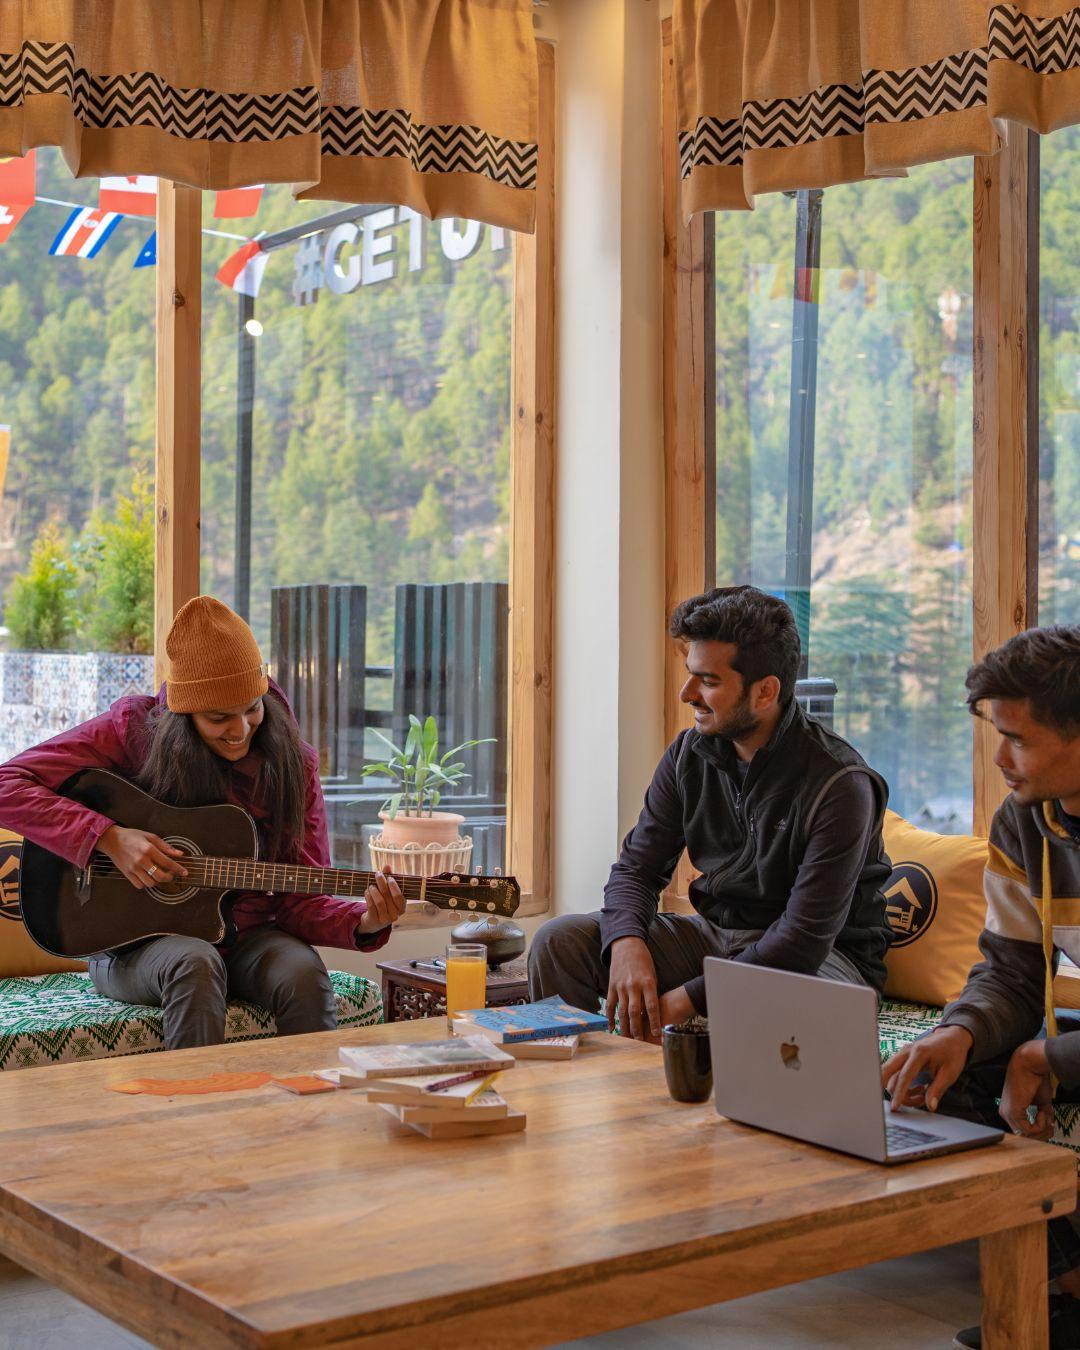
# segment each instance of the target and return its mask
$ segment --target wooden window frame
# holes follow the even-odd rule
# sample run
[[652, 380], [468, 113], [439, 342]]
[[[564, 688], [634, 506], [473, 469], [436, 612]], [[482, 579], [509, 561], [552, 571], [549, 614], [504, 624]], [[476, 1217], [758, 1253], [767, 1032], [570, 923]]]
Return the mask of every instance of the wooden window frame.
[[[1011, 123], [1005, 145], [996, 156], [974, 158], [973, 189], [974, 368], [973, 373], [973, 661], [1037, 620], [1038, 496], [1038, 135]], [[680, 207], [670, 20], [663, 24], [664, 80], [664, 413], [666, 526], [666, 597], [669, 610], [682, 598], [715, 583], [715, 454], [711, 382], [713, 308], [711, 215], [701, 212], [685, 223]], [[992, 726], [973, 718], [973, 830], [987, 835], [992, 817], [1007, 791], [993, 759], [997, 739]], [[689, 722], [677, 698], [683, 671], [673, 643], [666, 657], [665, 735], [669, 741]], [[691, 873], [685, 857], [664, 900], [666, 908], [687, 911], [686, 888]]]
[[[552, 730], [552, 656], [554, 567], [555, 347], [555, 56], [552, 42], [537, 42], [539, 73], [539, 155], [536, 234], [515, 236], [513, 319], [509, 621], [509, 696], [507, 861], [523, 892], [518, 918], [544, 914], [551, 908]], [[201, 435], [201, 192], [160, 180], [157, 211], [158, 260], [156, 337], [157, 385], [156, 452], [155, 679], [159, 686], [166, 672], [164, 640], [177, 609], [199, 592]], [[412, 901], [398, 929], [448, 926], [458, 919], [430, 905]]]
[[[1009, 123], [1006, 142], [996, 156], [975, 158], [973, 205], [974, 249], [973, 499], [973, 660], [979, 660], [990, 650], [1037, 621], [1038, 504], [1038, 207], [1039, 143], [1037, 134]], [[992, 761], [998, 740], [991, 723], [975, 717], [973, 755], [974, 833], [987, 835], [994, 812], [1008, 794], [1000, 771]]]
[[[671, 19], [662, 21], [663, 173], [663, 377], [665, 532], [665, 608], [667, 615], [683, 599], [715, 584], [715, 394], [712, 386], [715, 305], [713, 264], [714, 244], [711, 213], [699, 213], [686, 222], [679, 203], [680, 168], [675, 133], [676, 111]], [[686, 675], [676, 643], [666, 642], [664, 725], [666, 744], [693, 720], [678, 696]], [[660, 903], [664, 911], [691, 913], [687, 887], [695, 873], [684, 854]]]

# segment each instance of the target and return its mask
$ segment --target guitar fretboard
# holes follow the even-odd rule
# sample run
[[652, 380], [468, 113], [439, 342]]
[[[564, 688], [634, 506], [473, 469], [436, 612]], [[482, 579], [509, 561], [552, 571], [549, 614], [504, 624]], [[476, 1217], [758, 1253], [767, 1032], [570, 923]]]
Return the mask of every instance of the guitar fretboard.
[[[226, 890], [244, 890], [270, 893], [331, 894], [359, 898], [381, 873], [291, 864], [262, 862], [252, 859], [197, 856], [186, 856], [180, 861], [188, 874], [172, 884], [180, 888], [192, 886]], [[512, 914], [516, 908], [516, 886], [512, 878], [476, 876], [463, 873], [431, 878], [394, 874], [394, 878], [406, 899], [427, 901], [443, 908], [458, 908]], [[99, 875], [117, 874], [119, 869], [101, 853], [95, 857], [93, 872]]]
[[[287, 892], [311, 894], [329, 893], [348, 896], [360, 896], [375, 881], [376, 873], [290, 864], [264, 863], [250, 859], [204, 857], [183, 859], [182, 864], [187, 870], [191, 881], [210, 887], [272, 892]], [[424, 878], [401, 876], [395, 878], [406, 898], [419, 898]], [[467, 874], [463, 879], [468, 884]]]

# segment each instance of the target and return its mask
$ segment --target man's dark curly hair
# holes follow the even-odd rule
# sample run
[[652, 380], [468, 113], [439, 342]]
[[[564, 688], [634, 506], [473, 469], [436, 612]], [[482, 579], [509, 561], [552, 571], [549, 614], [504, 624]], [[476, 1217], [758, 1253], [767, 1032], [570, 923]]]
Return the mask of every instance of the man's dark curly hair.
[[966, 676], [967, 702], [970, 713], [980, 714], [980, 705], [987, 700], [1028, 700], [1032, 718], [1071, 739], [1080, 733], [1080, 625], [1029, 629], [1014, 636], [970, 668]]
[[801, 644], [793, 613], [785, 602], [750, 585], [717, 588], [683, 601], [673, 612], [669, 626], [670, 635], [675, 639], [710, 641], [735, 644], [738, 650], [731, 665], [743, 677], [743, 689], [771, 674], [780, 680], [780, 702], [785, 705], [793, 696], [800, 662]]

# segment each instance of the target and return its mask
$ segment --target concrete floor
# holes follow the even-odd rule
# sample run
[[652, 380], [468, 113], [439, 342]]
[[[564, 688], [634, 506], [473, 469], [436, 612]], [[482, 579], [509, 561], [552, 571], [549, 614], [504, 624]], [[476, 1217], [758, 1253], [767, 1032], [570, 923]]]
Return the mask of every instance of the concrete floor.
[[[705, 1350], [710, 1347], [729, 1347], [733, 1350], [938, 1350], [951, 1346], [954, 1331], [979, 1319], [977, 1246], [969, 1243], [836, 1275], [749, 1298], [569, 1343], [560, 1350]], [[127, 1350], [148, 1345], [75, 1300], [0, 1258], [0, 1350]]]

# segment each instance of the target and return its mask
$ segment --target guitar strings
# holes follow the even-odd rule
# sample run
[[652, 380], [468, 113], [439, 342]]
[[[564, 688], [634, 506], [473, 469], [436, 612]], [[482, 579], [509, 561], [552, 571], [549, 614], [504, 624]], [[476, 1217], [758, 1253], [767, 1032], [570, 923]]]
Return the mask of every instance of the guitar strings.
[[[368, 887], [380, 873], [294, 866], [289, 864], [265, 864], [249, 859], [223, 859], [195, 858], [188, 856], [181, 861], [185, 867], [202, 875], [165, 883], [181, 887], [188, 883], [212, 889], [226, 886], [230, 889], [242, 889], [247, 885], [258, 890], [256, 871], [280, 868], [289, 874], [280, 885], [271, 888], [288, 892], [290, 884], [294, 886], [301, 880], [301, 873], [311, 874], [307, 879], [309, 884], [316, 885], [315, 873], [336, 873], [332, 880], [344, 882], [350, 888], [356, 882]], [[430, 884], [423, 886], [425, 878], [394, 874], [394, 877], [406, 898], [432, 900], [457, 898], [441, 888]], [[489, 882], [507, 883], [509, 878], [471, 877], [463, 873], [462, 888], [476, 894], [469, 899], [475, 899], [477, 908], [493, 905], [502, 909], [506, 901], [493, 899]], [[125, 874], [107, 855], [96, 853], [89, 869], [93, 876], [126, 879]], [[226, 873], [243, 868], [245, 875], [215, 877], [206, 875], [207, 871]]]

